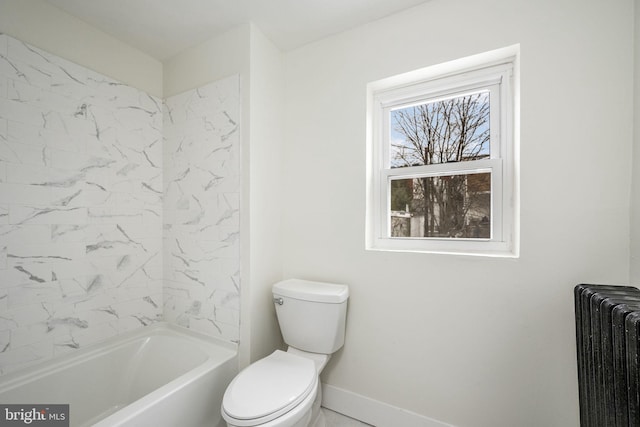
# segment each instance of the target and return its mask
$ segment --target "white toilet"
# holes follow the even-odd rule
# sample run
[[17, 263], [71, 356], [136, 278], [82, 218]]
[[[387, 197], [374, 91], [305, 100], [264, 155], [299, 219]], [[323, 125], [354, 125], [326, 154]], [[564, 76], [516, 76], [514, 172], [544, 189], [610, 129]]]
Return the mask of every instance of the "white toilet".
[[324, 427], [324, 419], [320, 410], [321, 394], [319, 375], [332, 354], [342, 347], [344, 342], [348, 293], [348, 286], [294, 279], [277, 282], [273, 287], [273, 299], [281, 331], [288, 348], [286, 352], [278, 350], [266, 357], [252, 364], [238, 374], [227, 388], [223, 398], [221, 414], [229, 427]]

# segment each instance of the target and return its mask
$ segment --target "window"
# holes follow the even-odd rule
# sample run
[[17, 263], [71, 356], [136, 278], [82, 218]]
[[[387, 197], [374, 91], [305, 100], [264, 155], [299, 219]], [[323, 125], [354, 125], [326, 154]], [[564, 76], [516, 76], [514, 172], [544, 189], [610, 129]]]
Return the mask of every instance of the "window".
[[367, 249], [454, 253], [478, 255], [517, 256], [517, 145], [515, 119], [516, 93], [516, 48], [509, 48], [369, 84], [369, 100], [367, 238]]

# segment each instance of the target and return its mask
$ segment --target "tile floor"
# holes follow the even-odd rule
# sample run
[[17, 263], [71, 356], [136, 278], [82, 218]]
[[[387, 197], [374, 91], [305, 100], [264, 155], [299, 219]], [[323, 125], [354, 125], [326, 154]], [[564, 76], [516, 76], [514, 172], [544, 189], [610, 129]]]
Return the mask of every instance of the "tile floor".
[[370, 426], [370, 424], [366, 424], [357, 420], [348, 417], [333, 411], [329, 410], [325, 408], [321, 408], [324, 413], [326, 421], [326, 427], [363, 427]]

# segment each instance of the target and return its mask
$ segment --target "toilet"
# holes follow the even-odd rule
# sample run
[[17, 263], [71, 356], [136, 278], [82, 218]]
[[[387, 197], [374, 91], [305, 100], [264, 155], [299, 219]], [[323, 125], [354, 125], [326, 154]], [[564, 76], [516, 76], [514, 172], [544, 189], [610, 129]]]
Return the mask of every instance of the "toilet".
[[275, 283], [272, 290], [278, 321], [284, 340], [288, 347], [286, 352], [277, 350], [268, 356], [253, 363], [238, 374], [227, 387], [223, 398], [221, 414], [229, 427], [324, 427], [325, 423], [320, 407], [322, 397], [319, 376], [331, 355], [344, 345], [348, 288], [344, 285], [293, 279]]

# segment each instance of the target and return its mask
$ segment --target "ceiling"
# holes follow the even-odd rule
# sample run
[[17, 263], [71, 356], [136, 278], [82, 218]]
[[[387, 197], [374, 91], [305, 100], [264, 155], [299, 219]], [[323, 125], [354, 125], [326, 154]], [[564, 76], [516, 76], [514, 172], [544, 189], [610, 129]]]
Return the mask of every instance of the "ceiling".
[[322, 38], [383, 17], [427, 1], [423, 0], [45, 0], [49, 3], [128, 44], [162, 61], [186, 49], [216, 36], [238, 25], [249, 22], [255, 23], [271, 41], [284, 52]]

